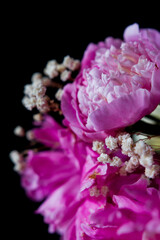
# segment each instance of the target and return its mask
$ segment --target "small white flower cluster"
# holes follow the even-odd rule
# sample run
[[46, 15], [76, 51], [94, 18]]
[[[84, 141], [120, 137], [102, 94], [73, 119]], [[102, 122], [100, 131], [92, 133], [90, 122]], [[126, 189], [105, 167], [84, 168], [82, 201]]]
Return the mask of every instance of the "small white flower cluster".
[[93, 151], [95, 151], [100, 154], [103, 153], [107, 152], [105, 151], [105, 147], [103, 146], [105, 146], [103, 142], [101, 141], [93, 141], [93, 146], [92, 147]]
[[120, 158], [116, 156], [111, 159], [110, 155], [106, 153], [105, 145], [106, 143], [106, 147], [110, 149], [110, 150], [114, 150], [118, 147], [117, 142], [118, 141], [114, 138], [110, 136], [109, 137], [105, 139], [105, 143], [104, 143], [101, 141], [93, 141], [93, 144], [92, 149], [101, 155], [96, 159], [100, 162], [104, 164], [107, 163], [108, 163], [112, 166], [120, 167], [122, 164], [122, 162]]
[[[144, 167], [145, 169], [144, 173], [146, 177], [153, 179], [154, 178], [160, 173], [160, 166], [156, 164], [155, 164], [153, 156], [154, 154], [153, 149], [142, 140], [137, 141], [135, 144], [129, 133], [121, 132], [115, 137], [110, 136], [105, 139], [105, 145], [104, 142], [95, 141], [94, 140], [92, 149], [101, 155], [96, 159], [103, 164], [108, 163], [112, 166], [120, 167], [120, 175], [127, 175], [127, 173], [131, 173], [135, 171], [139, 166]], [[129, 156], [129, 160], [123, 163], [121, 159], [120, 158], [116, 156], [111, 158], [109, 155], [118, 149], [121, 149], [122, 154]], [[107, 149], [108, 149], [112, 152], [107, 153]]]
[[70, 79], [71, 79], [72, 70], [73, 71], [79, 69], [80, 65], [80, 61], [74, 59], [69, 56], [65, 56], [62, 63], [60, 65], [56, 60], [52, 60], [48, 62], [44, 70], [44, 73], [52, 79], [60, 75], [60, 80], [64, 82]]
[[71, 79], [71, 75], [73, 71], [78, 70], [80, 66], [80, 61], [74, 59], [69, 56], [65, 56], [61, 64], [59, 64], [56, 60], [52, 60], [48, 62], [44, 70], [44, 73], [49, 77], [44, 77], [39, 73], [37, 73], [33, 74], [32, 79], [31, 77], [32, 84], [26, 84], [24, 88], [24, 92], [25, 96], [22, 100], [22, 104], [29, 110], [31, 110], [36, 107], [42, 113], [46, 113], [50, 111], [51, 110], [56, 110], [58, 109], [58, 105], [46, 95], [45, 96], [47, 88], [45, 87], [57, 87], [59, 88], [56, 94], [55, 93], [55, 97], [59, 102], [62, 98], [63, 90], [61, 85], [51, 80], [60, 75], [60, 77], [61, 81], [65, 82], [70, 79]]
[[109, 155], [105, 153], [101, 153], [99, 157], [96, 159], [100, 162], [104, 164], [107, 163], [111, 164], [110, 165], [110, 166], [114, 166], [119, 167], [122, 165], [122, 162], [120, 158], [116, 156], [111, 159]]
[[46, 91], [46, 86], [50, 85], [50, 80], [44, 76], [44, 79], [40, 73], [34, 73], [31, 79], [32, 83], [33, 84], [29, 84], [25, 85], [24, 90], [25, 97], [22, 99], [22, 104], [29, 110], [31, 110], [36, 107], [40, 112], [45, 113], [49, 111], [50, 110], [49, 103], [49, 97], [45, 95]]
[[144, 167], [145, 169], [145, 176], [152, 179], [156, 177], [160, 172], [160, 166], [155, 164], [154, 161], [154, 157], [153, 159], [154, 152], [152, 148], [143, 141], [145, 140], [140, 140], [135, 143], [134, 142], [130, 135], [127, 133], [122, 133], [117, 136], [119, 145], [121, 146], [122, 153], [127, 156], [130, 157], [128, 161], [126, 161], [124, 165], [120, 170], [120, 174], [125, 175], [128, 173], [132, 173], [133, 172], [140, 166]]
[[93, 197], [99, 197], [101, 195], [105, 197], [106, 197], [107, 194], [109, 190], [107, 186], [102, 186], [100, 190], [97, 186], [94, 186], [90, 188], [89, 191], [91, 197], [95, 196]]
[[10, 155], [10, 158], [14, 165], [14, 171], [19, 172], [17, 173], [21, 173], [25, 168], [25, 163], [23, 157], [23, 155], [18, 152], [19, 151], [14, 150], [12, 152], [11, 150], [9, 157]]

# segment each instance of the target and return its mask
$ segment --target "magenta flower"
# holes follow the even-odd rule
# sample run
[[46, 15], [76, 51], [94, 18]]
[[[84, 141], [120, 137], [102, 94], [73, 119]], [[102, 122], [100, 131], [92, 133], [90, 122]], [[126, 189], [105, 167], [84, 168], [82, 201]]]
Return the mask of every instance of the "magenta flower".
[[[100, 183], [99, 175], [97, 175], [97, 186], [93, 187], [88, 196], [77, 211], [75, 221], [70, 224], [70, 226], [65, 234], [67, 240], [76, 239], [88, 239], [123, 240], [134, 239], [139, 240], [143, 239], [150, 240], [158, 240], [160, 237], [160, 210], [159, 206], [160, 202], [160, 185], [158, 185], [158, 189], [150, 187], [147, 187], [147, 180], [136, 175], [114, 177], [107, 174], [109, 188], [108, 192], [102, 191], [102, 186]], [[104, 181], [104, 172], [101, 176], [101, 181]], [[113, 184], [109, 186], [110, 180]]]
[[86, 50], [83, 56], [81, 70], [74, 83], [66, 85], [62, 98], [62, 110], [65, 117], [64, 123], [68, 126], [82, 139], [86, 141], [92, 141], [95, 139], [103, 140], [108, 134], [113, 134], [114, 132], [132, 124], [136, 122], [147, 114], [151, 113], [160, 102], [160, 44], [160, 33], [153, 29], [145, 29], [139, 30], [138, 24], [133, 24], [126, 29], [124, 33], [124, 42], [118, 39], [108, 38], [103, 42], [96, 44], [90, 44]]
[[41, 214], [44, 218], [45, 223], [49, 224], [49, 233], [57, 232], [62, 235], [64, 240], [83, 239], [106, 239], [104, 240], [117, 239], [123, 240], [132, 239], [149, 239], [158, 240], [160, 236], [160, 189], [159, 178], [154, 179], [152, 183], [153, 187], [147, 187], [148, 180], [143, 177], [144, 169], [140, 167], [131, 174], [121, 175], [119, 170], [122, 166], [112, 162], [115, 158], [120, 159], [122, 165], [130, 158], [122, 154], [120, 148], [112, 151], [106, 148], [102, 149], [111, 156], [108, 163], [98, 161], [99, 157], [105, 156], [104, 152], [101, 154], [91, 150], [91, 145], [80, 140], [68, 129], [63, 128], [52, 119], [51, 117], [47, 116], [41, 126], [33, 130], [36, 139], [46, 145], [51, 147], [50, 151], [44, 151], [37, 153], [30, 151], [26, 162], [25, 170], [21, 172], [22, 184], [30, 198], [39, 201], [45, 199], [39, 208], [36, 213]]
[[[124, 41], [110, 37], [103, 42], [97, 44], [90, 44], [85, 52], [82, 60], [80, 72], [74, 81], [72, 72], [79, 69], [80, 62], [67, 55], [61, 64], [54, 60], [49, 61], [44, 71], [48, 78], [37, 73], [32, 76], [32, 83], [25, 86], [23, 103], [27, 109], [31, 110], [36, 107], [40, 112], [34, 115], [34, 128], [27, 132], [20, 126], [15, 128], [14, 133], [20, 137], [26, 136], [30, 143], [31, 148], [21, 152], [15, 150], [9, 153], [15, 169], [21, 176], [21, 183], [28, 197], [35, 201], [43, 201], [35, 213], [42, 215], [45, 223], [49, 224], [49, 233], [58, 232], [63, 240], [160, 240], [160, 161], [158, 136], [138, 132], [130, 133], [124, 128], [135, 123], [147, 114], [151, 113], [160, 102], [160, 33], [153, 29], [139, 29], [138, 24], [133, 24], [124, 30]], [[63, 125], [58, 124], [49, 114], [49, 110], [64, 115]], [[159, 128], [157, 113], [153, 112], [150, 122]], [[47, 95], [47, 88], [56, 88], [56, 95], [51, 98]], [[58, 82], [58, 75], [62, 83]], [[68, 84], [68, 80], [73, 82]]]
[[63, 128], [50, 117], [48, 115], [40, 127], [33, 130], [36, 139], [46, 145], [51, 147], [51, 149], [47, 151], [43, 151], [36, 153], [30, 150], [26, 160], [26, 165], [24, 171], [21, 172], [21, 177], [22, 185], [26, 191], [27, 195], [34, 200], [39, 201], [47, 198], [37, 211], [37, 213], [41, 213], [44, 217], [45, 222], [49, 224], [49, 231], [53, 232], [57, 231], [62, 234], [67, 227], [67, 222], [74, 217], [75, 212], [80, 202], [79, 192], [81, 175], [82, 169], [85, 159], [87, 149], [87, 145], [82, 141], [77, 139], [69, 129]]

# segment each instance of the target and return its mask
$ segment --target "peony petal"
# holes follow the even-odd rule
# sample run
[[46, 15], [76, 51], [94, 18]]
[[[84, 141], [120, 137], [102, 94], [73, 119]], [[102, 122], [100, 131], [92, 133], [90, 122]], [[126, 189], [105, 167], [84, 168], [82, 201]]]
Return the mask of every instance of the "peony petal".
[[98, 109], [93, 112], [89, 117], [95, 129], [95, 131], [108, 130], [113, 130], [117, 128], [122, 128], [130, 125], [139, 120], [145, 115], [152, 109], [153, 109], [153, 106], [150, 106], [150, 94], [147, 90], [143, 89], [139, 89], [134, 93], [132, 93], [128, 95], [125, 95], [120, 98], [115, 100], [109, 104], [106, 103], [106, 104], [102, 106]]
[[124, 39], [126, 42], [129, 41], [133, 41], [137, 40], [139, 33], [139, 25], [136, 23], [135, 23], [131, 25], [126, 28], [124, 32]]
[[84, 51], [84, 55], [81, 63], [81, 69], [82, 69], [90, 67], [92, 59], [94, 59], [96, 50], [97, 50], [97, 45], [92, 43], [90, 44], [89, 44], [85, 52]]
[[151, 93], [153, 94], [154, 100], [152, 100], [156, 103], [154, 104], [158, 103], [156, 104], [160, 103], [160, 53], [159, 53], [156, 59], [156, 64], [157, 64], [153, 73], [152, 80], [151, 78], [152, 86]]
[[76, 112], [72, 105], [72, 90], [73, 92], [75, 87], [74, 84], [67, 84], [64, 88], [64, 92], [62, 96], [61, 104], [61, 108], [64, 115], [68, 122], [72, 122], [73, 126], [78, 126], [78, 122], [76, 116]]

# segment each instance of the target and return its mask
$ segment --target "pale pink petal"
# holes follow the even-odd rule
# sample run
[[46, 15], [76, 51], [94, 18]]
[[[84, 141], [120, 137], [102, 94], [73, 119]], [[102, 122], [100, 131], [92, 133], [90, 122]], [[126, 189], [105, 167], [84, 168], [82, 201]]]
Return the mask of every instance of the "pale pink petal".
[[139, 25], [136, 23], [135, 23], [131, 25], [126, 28], [124, 32], [124, 40], [127, 41], [133, 41], [137, 40], [139, 33]]

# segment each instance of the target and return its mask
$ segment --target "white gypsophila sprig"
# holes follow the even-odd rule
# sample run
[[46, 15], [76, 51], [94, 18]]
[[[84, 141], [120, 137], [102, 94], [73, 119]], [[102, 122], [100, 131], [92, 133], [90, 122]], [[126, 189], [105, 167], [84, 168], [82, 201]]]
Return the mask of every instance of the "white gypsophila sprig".
[[93, 141], [92, 146], [92, 150], [95, 151], [100, 154], [103, 153], [107, 152], [105, 150], [104, 143], [101, 141]]
[[[107, 163], [111, 166], [120, 168], [119, 172], [121, 176], [122, 175], [125, 175], [130, 174], [136, 171], [137, 168], [142, 167], [144, 168], [144, 173], [146, 177], [150, 178], [154, 178], [159, 174], [160, 170], [160, 169], [156, 163], [155, 165], [154, 156], [154, 152], [151, 146], [145, 143], [144, 140], [139, 140], [136, 142], [134, 142], [130, 134], [126, 132], [120, 132], [122, 133], [118, 133], [116, 137], [114, 137], [110, 136], [105, 139], [105, 144], [102, 140], [100, 143], [99, 141], [94, 141], [93, 144], [93, 150], [100, 154], [100, 155], [97, 159], [98, 162], [105, 164]], [[123, 164], [123, 162], [121, 158], [117, 156], [112, 157], [112, 154], [115, 153], [119, 148], [124, 156], [125, 155], [130, 159], [126, 160]], [[111, 151], [109, 152], [105, 150], [105, 149], [105, 145]]]
[[146, 167], [145, 170], [145, 176], [149, 178], [153, 179], [160, 174], [160, 166], [156, 164], [154, 164], [150, 167]]
[[110, 156], [109, 155], [105, 153], [101, 153], [99, 157], [97, 158], [98, 162], [104, 163], [105, 164], [106, 163], [110, 163], [111, 161]]
[[73, 71], [77, 70], [80, 66], [80, 61], [78, 60], [76, 60], [72, 58], [68, 55], [65, 57], [64, 56], [63, 64], [65, 67], [72, 71]]
[[113, 150], [115, 150], [118, 146], [117, 138], [115, 138], [111, 136], [110, 136], [105, 139], [105, 143], [108, 149]]
[[115, 156], [116, 157], [113, 157], [110, 163], [110, 166], [119, 167], [123, 166], [122, 165], [122, 161], [119, 157]]
[[58, 76], [59, 74], [59, 72], [57, 70], [57, 64], [58, 64], [56, 60], [51, 60], [50, 62], [49, 60], [44, 70], [44, 73], [52, 79]]

